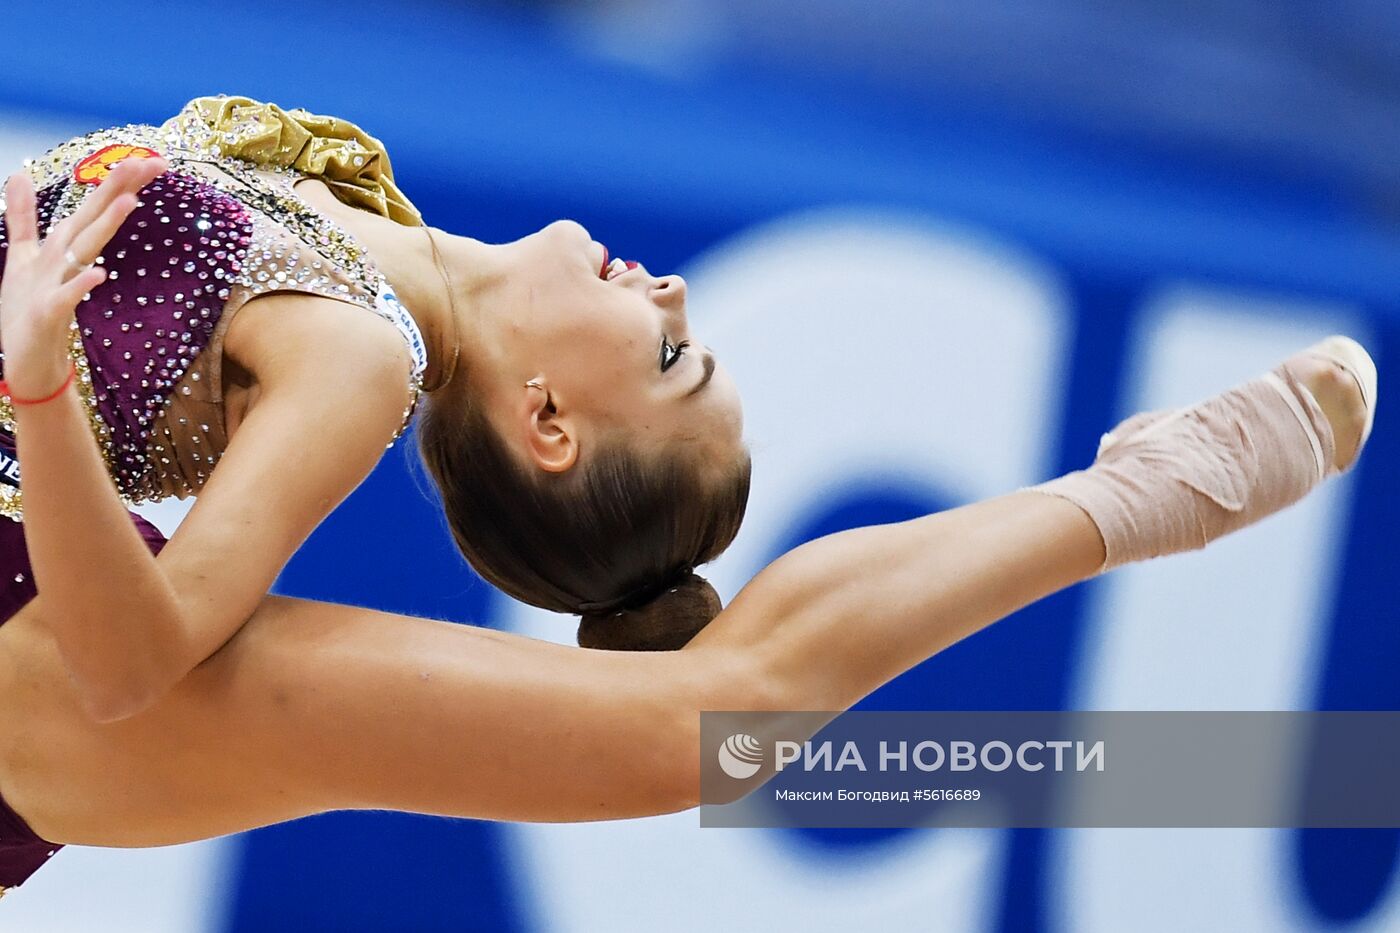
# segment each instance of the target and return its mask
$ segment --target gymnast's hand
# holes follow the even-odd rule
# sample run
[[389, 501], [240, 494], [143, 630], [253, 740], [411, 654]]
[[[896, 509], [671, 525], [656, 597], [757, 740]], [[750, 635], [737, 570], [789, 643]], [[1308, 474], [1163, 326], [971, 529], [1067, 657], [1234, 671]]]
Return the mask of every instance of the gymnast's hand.
[[6, 218], [9, 244], [0, 293], [0, 345], [4, 352], [6, 380], [15, 397], [40, 398], [52, 393], [68, 377], [68, 348], [75, 309], [84, 296], [107, 278], [106, 270], [92, 263], [138, 203], [137, 192], [169, 167], [161, 158], [123, 160], [87, 198], [77, 212], [54, 227], [44, 239], [38, 239], [35, 190], [24, 172], [11, 176], [6, 186]]

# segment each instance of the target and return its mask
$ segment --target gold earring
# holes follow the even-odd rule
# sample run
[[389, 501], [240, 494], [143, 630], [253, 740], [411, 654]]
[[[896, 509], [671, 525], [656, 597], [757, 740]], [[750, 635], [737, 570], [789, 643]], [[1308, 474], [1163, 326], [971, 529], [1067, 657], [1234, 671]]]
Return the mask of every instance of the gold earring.
[[526, 382], [524, 386], [543, 390], [545, 388], [537, 381], [539, 380], [531, 380]]

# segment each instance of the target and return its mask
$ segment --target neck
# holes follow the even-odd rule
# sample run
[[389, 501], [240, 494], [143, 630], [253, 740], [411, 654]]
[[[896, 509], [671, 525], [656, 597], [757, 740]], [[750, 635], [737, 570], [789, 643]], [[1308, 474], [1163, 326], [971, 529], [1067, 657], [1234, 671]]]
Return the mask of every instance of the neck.
[[[431, 242], [427, 227], [407, 227], [382, 217], [341, 204], [323, 185], [300, 184], [296, 192], [333, 219], [365, 245], [374, 264], [385, 277], [423, 334], [429, 362], [422, 381], [429, 392], [438, 390], [452, 376], [481, 330], [481, 295], [498, 276], [491, 245], [433, 229]], [[442, 265], [434, 261], [433, 241], [441, 253]]]

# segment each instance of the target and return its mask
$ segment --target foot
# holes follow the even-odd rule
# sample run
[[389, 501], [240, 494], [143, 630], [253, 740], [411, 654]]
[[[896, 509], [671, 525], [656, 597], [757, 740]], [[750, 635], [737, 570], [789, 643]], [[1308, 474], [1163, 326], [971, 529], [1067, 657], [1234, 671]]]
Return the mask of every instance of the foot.
[[[1333, 434], [1335, 453], [1332, 465], [1337, 472], [1345, 472], [1354, 464], [1369, 433], [1374, 410], [1367, 398], [1375, 393], [1376, 373], [1374, 363], [1361, 345], [1350, 338], [1335, 335], [1291, 357], [1283, 363], [1309, 391], [1325, 416]], [[1102, 437], [1098, 453], [1102, 453], [1118, 441], [1176, 411], [1161, 410], [1139, 413], [1131, 416]]]
[[1289, 358], [1271, 372], [1188, 408], [1133, 415], [1104, 436], [1094, 465], [1032, 488], [1076, 502], [1095, 522], [1105, 542], [1105, 569], [1124, 563], [1195, 549], [1298, 501], [1327, 476], [1351, 468], [1369, 436], [1376, 400], [1375, 366], [1362, 347], [1347, 337], [1332, 337]]
[[[1373, 392], [1375, 383], [1375, 365], [1359, 344], [1341, 337], [1351, 346], [1332, 344], [1334, 348], [1350, 351], [1360, 355], [1350, 358], [1307, 350], [1284, 363], [1309, 391], [1326, 417], [1333, 432], [1335, 451], [1334, 467], [1339, 472], [1347, 470], [1355, 463], [1370, 426], [1373, 407], [1369, 404], [1363, 383], [1369, 380]], [[1326, 347], [1338, 338], [1330, 338], [1317, 347]]]

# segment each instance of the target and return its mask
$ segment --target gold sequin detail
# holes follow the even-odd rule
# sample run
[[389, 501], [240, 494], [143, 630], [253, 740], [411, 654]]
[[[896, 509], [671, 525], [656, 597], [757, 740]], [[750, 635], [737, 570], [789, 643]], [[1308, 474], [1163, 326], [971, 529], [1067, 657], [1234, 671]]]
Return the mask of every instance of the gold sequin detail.
[[217, 143], [220, 154], [260, 166], [289, 168], [322, 179], [342, 202], [370, 211], [410, 227], [422, 224], [421, 214], [395, 185], [389, 156], [382, 143], [349, 121], [331, 116], [314, 114], [299, 108], [287, 111], [274, 104], [222, 95], [191, 100], [170, 123], [180, 124], [184, 138], [205, 133]]

